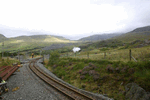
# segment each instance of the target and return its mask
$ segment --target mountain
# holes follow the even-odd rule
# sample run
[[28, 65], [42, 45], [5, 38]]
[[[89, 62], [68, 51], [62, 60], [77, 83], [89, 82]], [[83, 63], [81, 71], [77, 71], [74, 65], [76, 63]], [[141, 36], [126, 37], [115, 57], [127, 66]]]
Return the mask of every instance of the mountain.
[[78, 40], [80, 41], [92, 41], [90, 42], [95, 41], [97, 41], [109, 39], [113, 37], [121, 35], [121, 33], [114, 33], [112, 34], [102, 34], [98, 35], [100, 34], [90, 36], [88, 37], [82, 38]]
[[6, 39], [6, 37], [4, 35], [0, 34], [0, 42], [4, 40], [2, 39]]
[[150, 31], [150, 26], [146, 26], [144, 27], [137, 28], [130, 32], [131, 33], [137, 33], [149, 31], [148, 32]]
[[66, 46], [75, 45], [77, 43], [61, 43], [57, 44], [53, 44], [49, 46], [43, 48], [43, 50], [49, 50], [58, 49]]
[[[50, 35], [33, 35], [31, 36], [20, 36], [11, 38], [7, 38], [5, 41], [5, 50], [8, 51], [14, 51], [21, 50], [19, 51], [30, 50], [40, 48], [46, 47], [49, 46], [53, 44], [60, 44], [64, 43], [62, 44], [70, 43], [74, 43], [77, 41], [73, 41], [63, 38], [65, 37]], [[0, 46], [1, 49], [1, 44]], [[1, 43], [1, 40], [0, 42]]]
[[136, 40], [141, 40], [150, 39], [150, 26], [144, 26], [146, 27], [141, 27], [137, 28], [132, 31], [129, 32], [125, 34], [119, 35], [121, 36], [114, 37], [114, 39], [116, 39], [126, 42], [132, 42]]
[[14, 40], [20, 40], [28, 42], [30, 41], [34, 42], [32, 41], [37, 42], [46, 42], [44, 41], [49, 42], [61, 42], [59, 41], [63, 42], [70, 41], [64, 38], [65, 37], [51, 35], [33, 35], [31, 36], [20, 36], [12, 38], [9, 39]]

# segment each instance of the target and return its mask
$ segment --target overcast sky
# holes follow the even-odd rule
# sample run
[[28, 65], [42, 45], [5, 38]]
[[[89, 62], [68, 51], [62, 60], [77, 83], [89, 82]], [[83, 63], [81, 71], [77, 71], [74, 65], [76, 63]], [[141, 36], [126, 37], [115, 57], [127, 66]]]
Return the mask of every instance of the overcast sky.
[[[31, 32], [43, 32], [37, 34], [41, 34], [53, 34], [63, 36], [72, 39], [76, 39], [80, 37], [83, 37], [91, 35], [97, 33], [101, 34], [102, 33], [125, 32], [127, 32], [133, 30], [133, 29], [138, 27], [150, 25], [150, 0], [0, 0], [0, 33], [5, 35], [7, 37], [12, 37], [22, 35], [34, 35], [36, 34]], [[30, 32], [27, 31], [32, 31]]]

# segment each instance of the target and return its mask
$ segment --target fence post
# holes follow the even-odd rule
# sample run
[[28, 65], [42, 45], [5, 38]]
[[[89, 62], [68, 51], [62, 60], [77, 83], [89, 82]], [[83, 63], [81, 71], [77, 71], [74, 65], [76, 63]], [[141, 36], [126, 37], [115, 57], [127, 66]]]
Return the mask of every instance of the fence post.
[[89, 51], [87, 54], [88, 60], [89, 58]]
[[104, 52], [104, 60], [106, 57], [106, 52]]
[[18, 57], [20, 63], [20, 51], [18, 51]]
[[131, 60], [132, 57], [131, 56], [131, 48], [129, 51], [130, 62]]
[[49, 56], [50, 59], [50, 54], [48, 54]]

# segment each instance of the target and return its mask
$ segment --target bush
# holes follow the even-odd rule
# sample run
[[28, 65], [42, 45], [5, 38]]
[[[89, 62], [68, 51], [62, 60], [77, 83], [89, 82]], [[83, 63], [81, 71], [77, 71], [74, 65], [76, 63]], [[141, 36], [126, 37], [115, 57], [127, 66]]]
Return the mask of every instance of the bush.
[[69, 62], [68, 60], [62, 60], [60, 61], [59, 61], [58, 65], [60, 66], [64, 66], [70, 63]]
[[108, 48], [101, 48], [100, 51], [104, 51], [109, 50]]
[[49, 65], [53, 65], [57, 63], [58, 63], [60, 55], [59, 54], [57, 51], [53, 51], [55, 52], [50, 53], [49, 64]]
[[80, 62], [75, 65], [74, 66], [73, 70], [83, 69], [84, 67], [84, 63], [82, 62]]
[[[66, 71], [59, 66], [55, 69], [54, 74], [55, 74], [60, 78], [66, 75]], [[61, 70], [61, 71], [60, 72], [60, 70]]]

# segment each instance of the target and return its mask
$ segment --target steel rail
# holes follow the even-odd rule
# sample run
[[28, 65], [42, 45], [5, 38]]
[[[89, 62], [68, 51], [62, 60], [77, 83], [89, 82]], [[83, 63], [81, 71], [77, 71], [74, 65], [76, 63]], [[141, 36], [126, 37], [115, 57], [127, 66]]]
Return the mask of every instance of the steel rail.
[[[60, 91], [72, 99], [77, 100], [95, 100], [93, 98], [82, 93], [64, 84], [55, 79], [41, 70], [40, 68], [36, 67], [35, 68], [35, 64], [36, 60], [39, 60], [37, 59], [32, 61], [31, 61], [29, 66], [32, 71], [39, 77], [47, 83], [55, 88], [59, 91]], [[33, 66], [31, 66], [31, 64], [33, 61]]]

